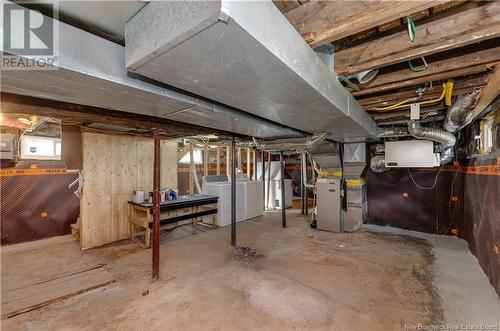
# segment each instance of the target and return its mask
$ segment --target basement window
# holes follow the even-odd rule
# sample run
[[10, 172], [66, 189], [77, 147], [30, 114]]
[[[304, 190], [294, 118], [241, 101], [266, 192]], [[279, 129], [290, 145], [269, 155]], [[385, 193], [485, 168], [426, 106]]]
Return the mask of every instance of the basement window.
[[[193, 153], [194, 163], [197, 164], [202, 164], [202, 151], [198, 151], [194, 150]], [[184, 164], [190, 164], [190, 153], [186, 153], [180, 160], [179, 163]]]
[[32, 136], [26, 135], [21, 138], [20, 149], [21, 159], [38, 160], [61, 160], [61, 139], [59, 138]]
[[480, 139], [479, 154], [483, 154], [491, 152], [493, 145], [493, 123], [494, 121], [493, 114], [491, 114], [488, 116], [480, 122], [480, 129], [481, 133], [480, 135]]

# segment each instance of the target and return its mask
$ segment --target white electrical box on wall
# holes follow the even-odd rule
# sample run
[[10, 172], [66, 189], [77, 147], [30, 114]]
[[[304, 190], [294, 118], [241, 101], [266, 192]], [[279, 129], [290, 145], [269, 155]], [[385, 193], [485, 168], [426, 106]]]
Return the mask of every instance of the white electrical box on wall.
[[391, 167], [433, 167], [439, 164], [439, 157], [437, 153], [434, 153], [434, 142], [427, 140], [408, 140], [404, 141], [385, 142], [385, 166], [390, 168]]

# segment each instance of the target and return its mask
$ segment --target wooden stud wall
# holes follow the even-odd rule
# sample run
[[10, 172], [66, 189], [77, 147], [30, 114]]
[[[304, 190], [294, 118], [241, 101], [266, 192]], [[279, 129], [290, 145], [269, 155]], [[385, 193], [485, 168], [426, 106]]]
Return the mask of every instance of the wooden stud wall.
[[[153, 173], [153, 139], [140, 137], [83, 132], [82, 141], [83, 156], [84, 186], [81, 202], [81, 249], [91, 248], [127, 238], [128, 234], [128, 201], [132, 199], [132, 191], [136, 189], [145, 190], [145, 198], [152, 189]], [[177, 187], [177, 142], [164, 140], [161, 144], [161, 188]]]

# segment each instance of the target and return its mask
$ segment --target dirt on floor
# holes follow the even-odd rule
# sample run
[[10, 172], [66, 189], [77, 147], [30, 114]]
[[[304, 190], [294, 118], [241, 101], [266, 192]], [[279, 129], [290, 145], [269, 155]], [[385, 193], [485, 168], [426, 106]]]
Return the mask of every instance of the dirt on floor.
[[272, 330], [304, 329], [319, 330], [404, 330], [406, 326], [444, 323], [438, 292], [432, 287], [433, 269], [433, 258], [429, 244], [424, 240], [363, 230], [353, 233], [337, 234], [310, 229], [306, 219], [294, 210], [288, 212], [288, 228], [281, 228], [280, 212], [270, 212], [263, 217], [239, 223], [237, 227], [237, 241], [240, 246], [251, 248], [242, 253], [252, 257], [251, 263], [244, 263], [234, 258], [230, 244], [230, 228], [210, 230], [200, 226], [189, 226], [161, 233], [160, 262], [160, 281], [151, 281], [151, 250], [144, 250], [129, 241], [81, 252], [77, 243], [66, 237], [2, 249], [2, 286], [13, 287], [28, 284], [98, 263], [106, 263], [105, 267], [118, 281], [112, 285], [91, 291], [3, 321], [1, 330]]

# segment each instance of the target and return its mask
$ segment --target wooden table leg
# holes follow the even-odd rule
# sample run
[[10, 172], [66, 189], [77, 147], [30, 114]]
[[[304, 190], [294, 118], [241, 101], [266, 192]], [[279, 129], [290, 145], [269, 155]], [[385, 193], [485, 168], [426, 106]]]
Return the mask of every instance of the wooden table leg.
[[150, 247], [151, 235], [151, 231], [148, 226], [148, 228], [146, 228], [145, 235], [145, 239], [144, 243], [146, 248], [149, 248]]

